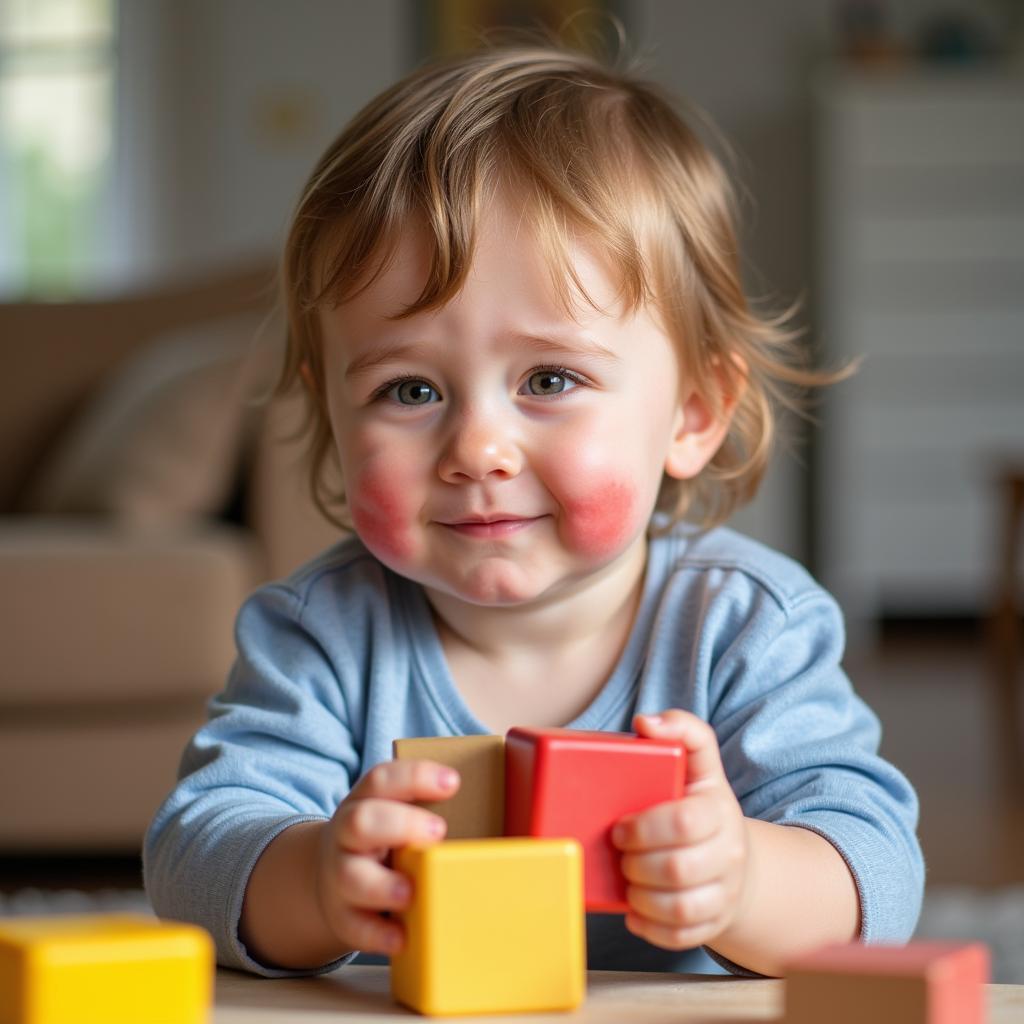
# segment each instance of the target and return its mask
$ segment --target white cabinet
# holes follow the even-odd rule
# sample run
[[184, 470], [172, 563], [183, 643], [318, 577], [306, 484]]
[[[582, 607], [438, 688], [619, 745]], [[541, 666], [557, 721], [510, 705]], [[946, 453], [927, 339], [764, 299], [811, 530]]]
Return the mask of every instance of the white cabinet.
[[884, 614], [927, 615], [974, 614], [988, 603], [997, 524], [992, 465], [1008, 452], [1024, 459], [1024, 78], [1019, 72], [943, 71], [860, 72], [835, 70], [819, 76], [815, 86], [817, 331], [828, 364], [864, 357], [858, 375], [826, 391], [820, 411], [821, 428], [815, 491], [819, 575], [845, 606], [854, 630]]

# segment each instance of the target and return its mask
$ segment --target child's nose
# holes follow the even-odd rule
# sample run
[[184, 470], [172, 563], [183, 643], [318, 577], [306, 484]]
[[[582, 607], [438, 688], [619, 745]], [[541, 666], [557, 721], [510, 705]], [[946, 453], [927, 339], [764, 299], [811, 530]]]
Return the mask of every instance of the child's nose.
[[481, 412], [465, 416], [455, 425], [439, 460], [438, 473], [447, 482], [482, 480], [494, 474], [503, 477], [515, 477], [522, 469], [522, 453], [517, 443], [499, 419]]

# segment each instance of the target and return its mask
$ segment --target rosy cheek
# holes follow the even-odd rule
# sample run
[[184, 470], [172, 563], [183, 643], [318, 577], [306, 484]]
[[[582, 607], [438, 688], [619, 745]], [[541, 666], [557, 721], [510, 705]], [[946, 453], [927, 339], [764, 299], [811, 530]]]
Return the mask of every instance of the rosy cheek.
[[568, 541], [575, 550], [588, 556], [599, 556], [612, 553], [628, 538], [635, 526], [637, 502], [637, 490], [631, 482], [608, 477], [594, 481], [586, 492], [579, 493], [565, 501]]
[[410, 531], [411, 517], [406, 505], [404, 488], [392, 479], [391, 474], [386, 475], [378, 471], [366, 470], [348, 491], [353, 524], [359, 536], [369, 549], [384, 561], [402, 560], [411, 556], [414, 550], [413, 539]]

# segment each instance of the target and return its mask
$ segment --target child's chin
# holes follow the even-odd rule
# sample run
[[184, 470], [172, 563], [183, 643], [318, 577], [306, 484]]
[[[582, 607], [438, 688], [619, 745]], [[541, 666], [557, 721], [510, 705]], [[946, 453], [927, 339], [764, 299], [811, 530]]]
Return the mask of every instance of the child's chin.
[[451, 583], [446, 589], [455, 596], [466, 602], [484, 607], [508, 607], [520, 605], [538, 598], [545, 588], [526, 574], [518, 571], [503, 573], [479, 573]]

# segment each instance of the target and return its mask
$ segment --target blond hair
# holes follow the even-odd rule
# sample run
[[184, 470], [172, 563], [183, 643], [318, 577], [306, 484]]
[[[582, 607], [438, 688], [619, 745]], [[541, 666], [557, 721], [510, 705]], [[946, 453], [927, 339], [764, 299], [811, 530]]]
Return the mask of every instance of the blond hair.
[[288, 235], [281, 268], [289, 340], [278, 392], [298, 387], [306, 366], [311, 486], [320, 511], [338, 525], [350, 526], [325, 402], [318, 311], [352, 297], [376, 279], [411, 221], [425, 226], [432, 261], [422, 293], [398, 318], [441, 307], [457, 294], [470, 267], [478, 212], [491, 189], [512, 186], [548, 257], [555, 289], [568, 309], [574, 294], [590, 299], [574, 272], [569, 255], [573, 234], [582, 233], [608, 254], [627, 312], [649, 302], [676, 343], [683, 372], [718, 412], [730, 401], [736, 402], [728, 435], [705, 469], [694, 480], [663, 479], [656, 506], [674, 521], [696, 511], [703, 526], [718, 524], [755, 493], [773, 449], [779, 404], [797, 408], [796, 392], [836, 377], [807, 368], [786, 316], [761, 317], [752, 310], [742, 290], [731, 185], [720, 163], [656, 87], [593, 57], [552, 44], [495, 47], [429, 64], [402, 79], [367, 105], [324, 153], [302, 193]]

